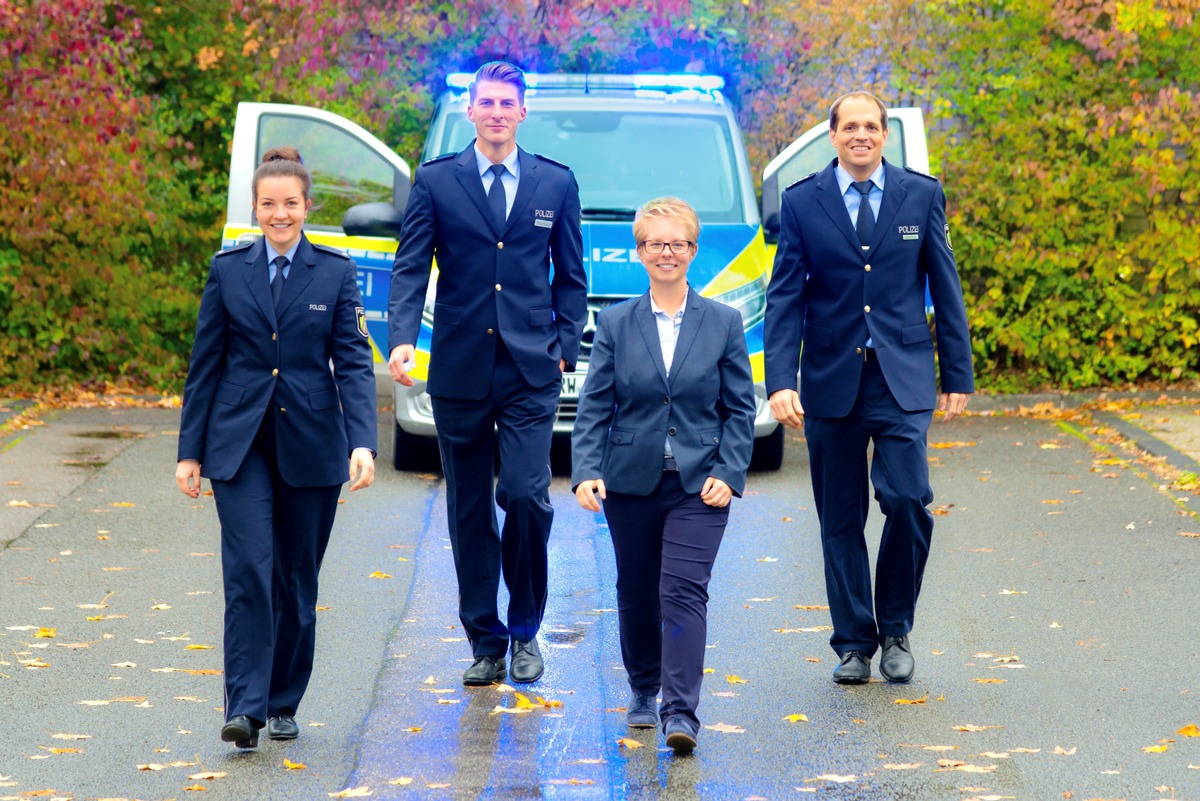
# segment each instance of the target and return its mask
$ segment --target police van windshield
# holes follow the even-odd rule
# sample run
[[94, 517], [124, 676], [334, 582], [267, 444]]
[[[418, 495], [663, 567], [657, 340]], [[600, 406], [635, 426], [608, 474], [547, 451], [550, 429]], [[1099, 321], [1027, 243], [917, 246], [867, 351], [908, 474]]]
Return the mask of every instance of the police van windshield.
[[[531, 110], [517, 133], [521, 147], [572, 167], [579, 184], [584, 219], [632, 220], [634, 211], [650, 198], [675, 195], [691, 203], [704, 222], [740, 223], [745, 221], [732, 137], [725, 119], [715, 116], [588, 110]], [[462, 151], [475, 135], [474, 125], [460, 112], [448, 121], [440, 153]]]

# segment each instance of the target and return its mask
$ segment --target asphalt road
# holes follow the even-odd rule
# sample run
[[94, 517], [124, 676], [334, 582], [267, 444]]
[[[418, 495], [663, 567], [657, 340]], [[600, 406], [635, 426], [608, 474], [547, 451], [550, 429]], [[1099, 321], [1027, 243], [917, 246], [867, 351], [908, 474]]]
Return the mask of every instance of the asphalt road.
[[913, 641], [918, 671], [912, 684], [839, 687], [829, 678], [836, 661], [828, 641], [825, 602], [819, 544], [802, 439], [791, 438], [783, 471], [751, 475], [747, 496], [736, 503], [712, 582], [706, 684], [699, 714], [705, 726], [693, 757], [675, 758], [656, 732], [631, 733], [622, 722], [628, 692], [620, 666], [612, 555], [603, 518], [577, 508], [565, 477], [555, 478], [552, 595], [541, 639], [548, 673], [522, 692], [533, 706], [523, 713], [513, 689], [463, 689], [458, 680], [470, 657], [458, 625], [441, 477], [393, 472], [383, 439], [376, 486], [345, 498], [322, 574], [317, 669], [299, 716], [301, 739], [241, 753], [217, 739], [222, 717], [219, 533], [211, 496], [193, 504], [173, 487], [177, 410], [62, 410], [0, 444], [0, 798], [183, 798], [246, 799], [321, 799], [344, 789], [369, 788], [372, 798], [574, 798], [1103, 799], [1200, 799], [1200, 738], [1176, 734], [1200, 719], [1196, 697], [1200, 623], [1197, 573], [1200, 525], [1188, 505], [1076, 423], [982, 415], [933, 427], [933, 481], [939, 515]]

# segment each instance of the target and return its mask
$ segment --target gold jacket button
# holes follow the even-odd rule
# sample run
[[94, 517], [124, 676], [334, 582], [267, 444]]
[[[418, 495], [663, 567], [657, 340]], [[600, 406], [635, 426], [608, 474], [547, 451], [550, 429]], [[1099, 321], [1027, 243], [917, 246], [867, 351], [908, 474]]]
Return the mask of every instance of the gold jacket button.
[[272, 376], [273, 376], [277, 377], [279, 373], [279, 369], [273, 369], [272, 372]]
[[498, 242], [497, 246], [501, 251], [504, 247], [504, 243], [502, 242]]
[[282, 407], [281, 406], [279, 410], [281, 414], [286, 412], [287, 411], [286, 408]]
[[492, 328], [488, 328], [486, 332], [488, 335], [492, 335], [494, 332]]
[[865, 305], [867, 306], [864, 306], [864, 312], [868, 313], [871, 311], [871, 307], [869, 305]]
[[502, 289], [502, 285], [498, 283], [495, 286], [496, 291], [501, 291]]
[[273, 341], [277, 341], [277, 334], [278, 333], [274, 332], [272, 334], [272, 339]]
[[866, 272], [870, 272], [872, 268], [870, 264], [866, 264], [864, 268]]

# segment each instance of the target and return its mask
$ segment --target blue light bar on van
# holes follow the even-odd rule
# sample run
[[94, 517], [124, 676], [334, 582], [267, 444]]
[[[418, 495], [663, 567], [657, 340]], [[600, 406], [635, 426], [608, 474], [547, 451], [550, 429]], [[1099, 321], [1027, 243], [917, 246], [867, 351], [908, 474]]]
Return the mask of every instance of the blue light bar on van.
[[[559, 73], [544, 74], [528, 73], [525, 77], [529, 89], [650, 89], [667, 91], [676, 90], [697, 90], [709, 93], [724, 88], [725, 83], [723, 77], [712, 75], [678, 74], [640, 74], [634, 75]], [[450, 73], [446, 79], [447, 86], [453, 89], [466, 90], [474, 77], [474, 73]]]

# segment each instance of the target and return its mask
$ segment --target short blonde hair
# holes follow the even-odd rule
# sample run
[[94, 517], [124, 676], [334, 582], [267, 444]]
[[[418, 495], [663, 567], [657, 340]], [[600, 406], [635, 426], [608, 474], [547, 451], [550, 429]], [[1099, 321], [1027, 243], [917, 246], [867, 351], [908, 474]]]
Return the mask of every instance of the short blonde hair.
[[698, 241], [700, 230], [700, 223], [694, 208], [685, 201], [675, 197], [663, 197], [649, 200], [639, 208], [635, 216], [633, 227], [635, 242], [640, 245], [644, 240], [645, 229], [651, 219], [667, 219], [682, 223], [687, 230], [690, 240], [694, 243]]

